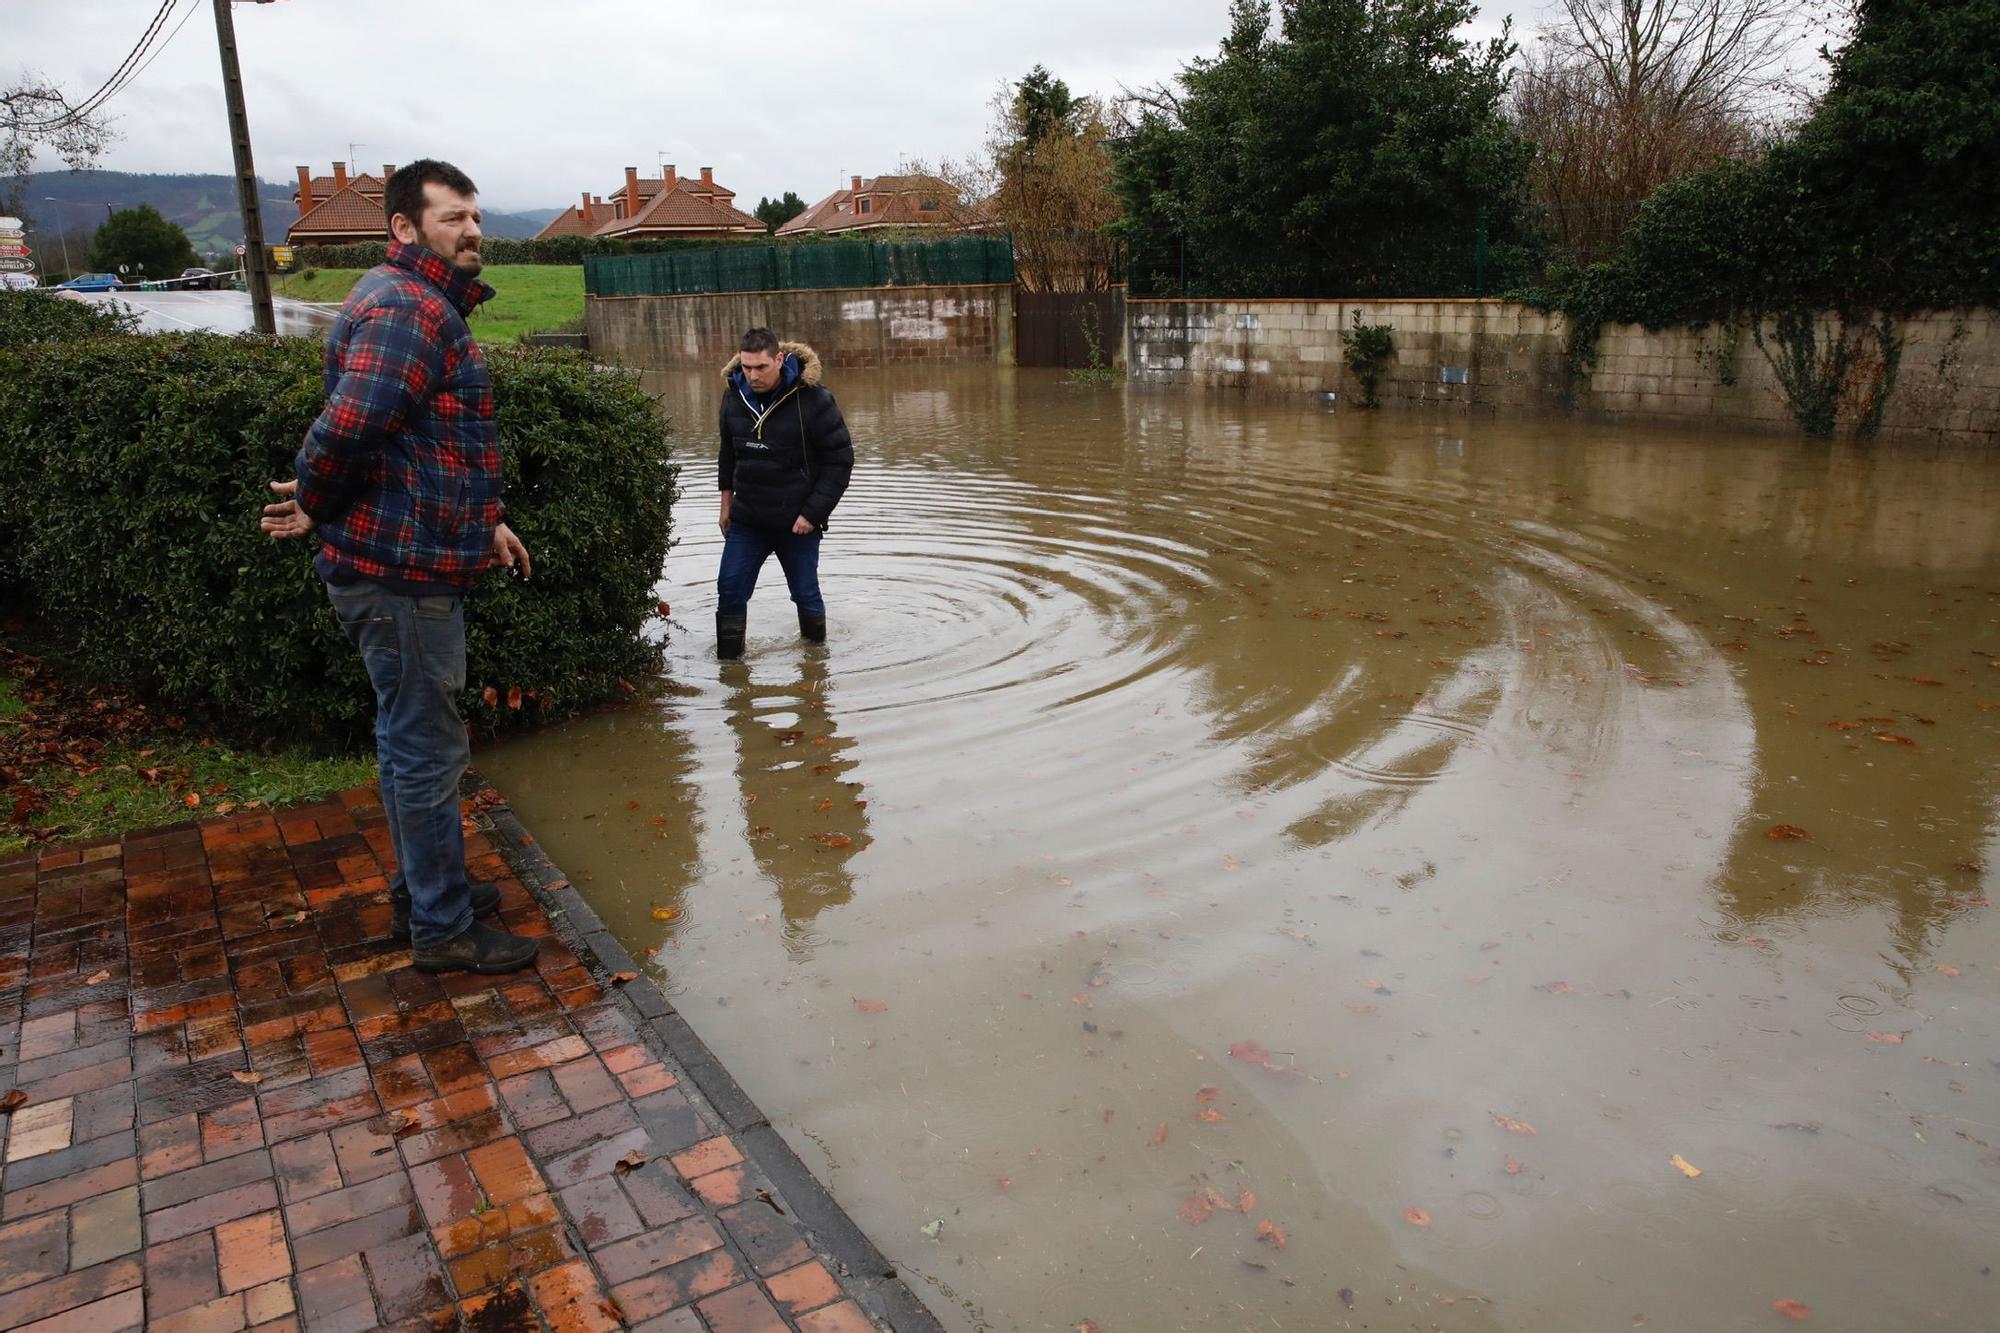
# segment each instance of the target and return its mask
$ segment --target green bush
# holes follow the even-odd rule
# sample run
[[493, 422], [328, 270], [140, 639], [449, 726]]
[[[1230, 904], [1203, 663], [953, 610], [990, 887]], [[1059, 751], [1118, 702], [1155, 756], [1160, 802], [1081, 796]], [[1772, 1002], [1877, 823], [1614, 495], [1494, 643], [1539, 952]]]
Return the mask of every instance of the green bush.
[[44, 341], [61, 341], [103, 333], [129, 332], [135, 327], [137, 319], [110, 306], [67, 299], [45, 290], [0, 291], [0, 350]]
[[[0, 583], [8, 583], [67, 640], [84, 675], [148, 691], [180, 707], [205, 711], [225, 729], [284, 739], [359, 740], [367, 731], [373, 701], [359, 661], [330, 612], [305, 542], [272, 542], [256, 530], [268, 480], [289, 477], [295, 448], [323, 402], [320, 347], [311, 340], [112, 335], [0, 348]], [[510, 522], [532, 552], [535, 576], [524, 584], [490, 570], [468, 598], [468, 719], [487, 728], [557, 717], [622, 693], [621, 683], [658, 660], [641, 631], [656, 607], [654, 587], [667, 547], [674, 476], [663, 420], [632, 374], [599, 369], [567, 351], [491, 350]]]
[[[741, 241], [678, 239], [630, 240], [569, 235], [545, 240], [487, 237], [480, 250], [487, 265], [545, 264], [550, 265], [578, 265], [585, 257], [665, 252], [769, 241], [769, 236], [746, 234]], [[369, 268], [386, 261], [387, 240], [343, 245], [306, 245], [294, 247], [294, 268]]]
[[1372, 409], [1378, 407], [1377, 389], [1381, 376], [1394, 352], [1393, 326], [1386, 324], [1363, 324], [1361, 310], [1357, 308], [1352, 313], [1352, 328], [1341, 332], [1341, 340], [1345, 349], [1345, 363], [1361, 385], [1362, 395], [1357, 404], [1361, 408]]

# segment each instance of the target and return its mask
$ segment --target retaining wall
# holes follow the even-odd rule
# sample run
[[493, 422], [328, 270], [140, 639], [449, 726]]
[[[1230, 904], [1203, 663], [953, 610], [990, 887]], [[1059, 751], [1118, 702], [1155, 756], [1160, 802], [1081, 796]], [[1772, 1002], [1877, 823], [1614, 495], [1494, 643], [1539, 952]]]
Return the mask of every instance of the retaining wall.
[[[1572, 386], [1566, 380], [1567, 319], [1499, 300], [1353, 301], [1190, 301], [1134, 299], [1126, 307], [1127, 366], [1132, 381], [1272, 393], [1336, 392], [1349, 401], [1360, 389], [1345, 365], [1340, 335], [1358, 309], [1364, 322], [1391, 324], [1397, 350], [1377, 390], [1385, 405], [1578, 413], [1610, 419], [1779, 432], [1798, 430], [1775, 371], [1749, 331], [1671, 329], [1654, 334], [1634, 325], [1607, 325], [1601, 330], [1595, 366]], [[1981, 311], [1927, 314], [1897, 321], [1905, 346], [1880, 431], [1883, 438], [1993, 444], [2000, 435], [2000, 314]]]
[[669, 296], [587, 297], [586, 324], [592, 354], [601, 360], [649, 368], [719, 368], [735, 354], [743, 330], [760, 325], [772, 328], [782, 339], [810, 343], [829, 370], [955, 363], [1014, 364], [1013, 291], [1011, 284], [811, 290]]

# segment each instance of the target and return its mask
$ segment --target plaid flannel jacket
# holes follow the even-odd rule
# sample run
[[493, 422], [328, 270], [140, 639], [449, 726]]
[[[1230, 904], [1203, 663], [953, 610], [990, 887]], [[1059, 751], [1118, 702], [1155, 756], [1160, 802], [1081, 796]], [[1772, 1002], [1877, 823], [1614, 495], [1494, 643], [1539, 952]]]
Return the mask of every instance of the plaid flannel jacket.
[[297, 500], [321, 534], [318, 571], [332, 583], [366, 579], [396, 584], [469, 586], [489, 559], [493, 531], [501, 519], [501, 466], [490, 373], [464, 317], [494, 292], [423, 247], [391, 243], [387, 263], [365, 273], [350, 293], [325, 343], [324, 374], [328, 400], [296, 456]]

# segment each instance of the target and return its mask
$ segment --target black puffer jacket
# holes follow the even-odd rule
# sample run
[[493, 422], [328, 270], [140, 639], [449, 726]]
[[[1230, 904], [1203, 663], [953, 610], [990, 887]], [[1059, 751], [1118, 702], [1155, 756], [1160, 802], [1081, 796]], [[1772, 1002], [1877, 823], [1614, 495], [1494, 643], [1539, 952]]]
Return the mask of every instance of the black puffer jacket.
[[719, 413], [718, 489], [733, 492], [729, 521], [786, 531], [801, 514], [822, 531], [847, 486], [853, 465], [852, 441], [834, 397], [821, 383], [821, 366], [817, 355], [806, 344], [785, 342], [779, 348], [786, 361], [784, 378], [765, 404], [759, 404], [738, 368], [740, 355], [723, 368], [726, 387]]

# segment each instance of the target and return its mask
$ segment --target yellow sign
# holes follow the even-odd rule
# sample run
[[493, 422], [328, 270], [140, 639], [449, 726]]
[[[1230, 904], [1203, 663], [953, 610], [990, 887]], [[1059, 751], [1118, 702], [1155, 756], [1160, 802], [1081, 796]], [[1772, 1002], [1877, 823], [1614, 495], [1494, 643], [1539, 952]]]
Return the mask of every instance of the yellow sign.
[[281, 270], [288, 270], [292, 267], [293, 257], [292, 248], [288, 245], [272, 246], [272, 257], [275, 267]]

